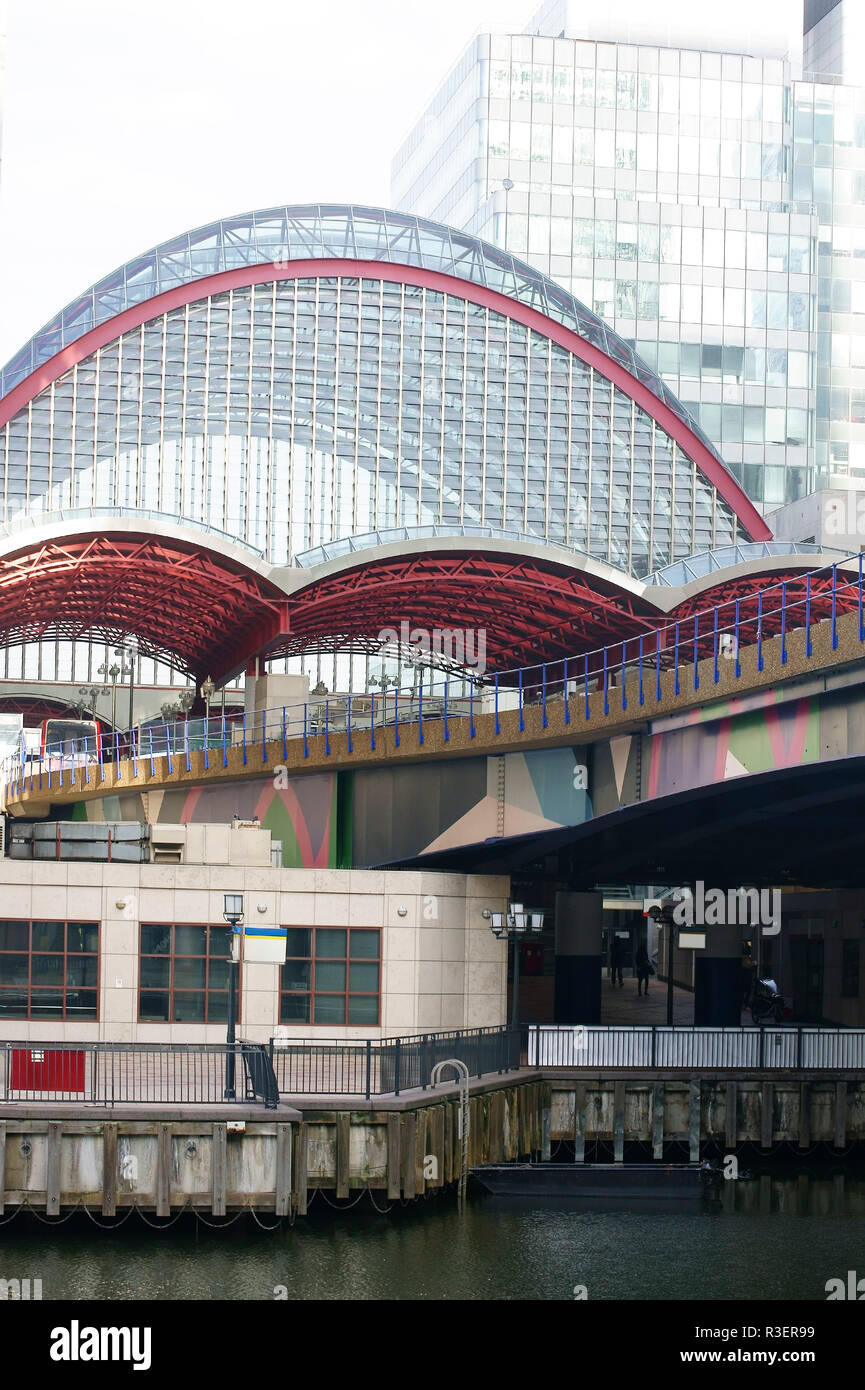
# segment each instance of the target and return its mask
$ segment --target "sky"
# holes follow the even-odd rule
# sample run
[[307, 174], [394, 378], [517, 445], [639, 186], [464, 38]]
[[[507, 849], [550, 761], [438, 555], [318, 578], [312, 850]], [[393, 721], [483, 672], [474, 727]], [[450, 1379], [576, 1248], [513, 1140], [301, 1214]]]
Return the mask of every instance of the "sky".
[[388, 205], [391, 157], [443, 77], [475, 33], [488, 28], [522, 30], [536, 5], [529, 0], [239, 0], [7, 0], [0, 200], [0, 362], [4, 362], [61, 307], [116, 266], [158, 242], [215, 218], [275, 204], [327, 200]]
[[[191, 0], [4, 0], [0, 0], [0, 33], [5, 26], [2, 157], [0, 168], [0, 362], [4, 362], [61, 307], [103, 275], [158, 242], [221, 216], [288, 202], [338, 201], [388, 205], [392, 155], [474, 33], [487, 30], [521, 32], [537, 8], [537, 0]], [[698, 0], [655, 0], [650, 14], [679, 24], [700, 11]], [[726, 0], [725, 16], [732, 6], [786, 11], [803, 0]], [[604, 14], [632, 12], [645, 20], [647, 0], [606, 0]], [[587, 17], [598, 12], [587, 0]]]

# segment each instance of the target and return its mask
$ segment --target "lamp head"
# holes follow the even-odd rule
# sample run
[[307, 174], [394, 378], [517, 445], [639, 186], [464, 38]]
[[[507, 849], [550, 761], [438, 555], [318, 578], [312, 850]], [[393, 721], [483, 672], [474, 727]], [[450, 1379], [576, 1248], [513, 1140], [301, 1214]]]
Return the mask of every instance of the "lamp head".
[[233, 927], [237, 926], [243, 917], [243, 896], [239, 894], [226, 894], [224, 896], [224, 919]]

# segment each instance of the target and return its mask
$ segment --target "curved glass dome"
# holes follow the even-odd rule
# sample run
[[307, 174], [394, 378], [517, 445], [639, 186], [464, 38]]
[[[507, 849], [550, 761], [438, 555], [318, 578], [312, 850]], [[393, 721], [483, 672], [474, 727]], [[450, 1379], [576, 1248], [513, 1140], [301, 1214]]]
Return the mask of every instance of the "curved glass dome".
[[0, 371], [0, 399], [63, 348], [132, 305], [138, 304], [178, 285], [246, 265], [279, 263], [299, 259], [357, 259], [407, 264], [463, 278], [521, 302], [565, 326], [621, 364], [684, 422], [717, 459], [717, 450], [682, 404], [621, 337], [572, 295], [522, 261], [484, 241], [419, 217], [383, 209], [337, 204], [317, 204], [271, 208], [213, 222], [164, 243], [125, 264], [84, 292], [47, 323]]

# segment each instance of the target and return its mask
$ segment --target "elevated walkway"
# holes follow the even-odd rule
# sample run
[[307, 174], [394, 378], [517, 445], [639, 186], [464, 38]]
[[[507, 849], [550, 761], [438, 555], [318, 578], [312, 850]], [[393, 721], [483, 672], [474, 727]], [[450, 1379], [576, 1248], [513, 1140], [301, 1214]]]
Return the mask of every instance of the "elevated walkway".
[[164, 789], [363, 767], [372, 767], [580, 745], [645, 728], [649, 722], [863, 663], [865, 656], [862, 562], [857, 579], [833, 575], [830, 616], [814, 622], [810, 594], [785, 608], [783, 585], [779, 605], [777, 587], [751, 595], [757, 609], [740, 621], [739, 600], [733, 601], [653, 633], [565, 661], [513, 671], [467, 684], [469, 693], [454, 695], [450, 686], [317, 700], [279, 710], [260, 711], [251, 725], [236, 729], [223, 725], [217, 738], [208, 731], [205, 747], [193, 747], [187, 723], [168, 727], [162, 746], [153, 736], [119, 734], [96, 753], [14, 759], [5, 769], [5, 809], [13, 816], [41, 817], [58, 807], [130, 790]]

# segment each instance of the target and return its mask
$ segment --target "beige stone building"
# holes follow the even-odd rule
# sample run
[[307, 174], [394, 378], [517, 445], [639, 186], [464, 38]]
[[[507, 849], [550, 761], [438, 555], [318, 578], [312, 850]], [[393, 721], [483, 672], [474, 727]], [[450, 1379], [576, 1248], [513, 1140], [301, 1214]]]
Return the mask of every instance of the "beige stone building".
[[238, 1036], [257, 1042], [272, 1038], [371, 1038], [503, 1024], [506, 1006], [506, 945], [493, 937], [483, 912], [505, 907], [509, 884], [506, 878], [439, 873], [271, 868], [270, 835], [266, 830], [199, 826], [159, 829], [176, 846], [181, 862], [113, 863], [0, 859], [0, 1038], [35, 1041], [218, 1042], [226, 1034], [228, 929], [223, 920], [224, 893], [243, 894], [245, 925], [289, 928], [286, 966], [242, 959]]

